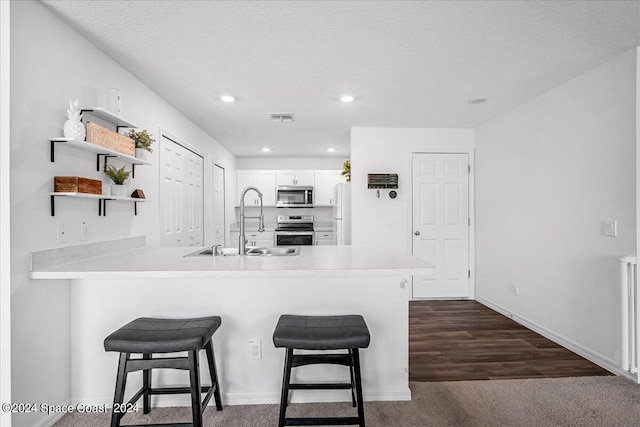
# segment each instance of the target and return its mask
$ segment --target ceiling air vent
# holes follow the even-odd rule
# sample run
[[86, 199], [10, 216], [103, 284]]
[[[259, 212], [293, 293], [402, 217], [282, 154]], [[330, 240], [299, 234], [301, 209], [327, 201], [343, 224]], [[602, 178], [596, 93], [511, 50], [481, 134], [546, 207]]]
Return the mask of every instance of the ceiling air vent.
[[291, 113], [270, 113], [270, 115], [272, 119], [272, 121], [277, 122], [292, 122], [293, 120], [293, 114]]

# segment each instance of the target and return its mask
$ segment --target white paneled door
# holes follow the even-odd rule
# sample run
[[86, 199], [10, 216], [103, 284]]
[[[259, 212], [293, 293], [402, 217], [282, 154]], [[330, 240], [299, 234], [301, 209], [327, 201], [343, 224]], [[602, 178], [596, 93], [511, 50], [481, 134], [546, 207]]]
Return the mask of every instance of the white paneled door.
[[160, 199], [161, 225], [162, 229], [160, 243], [164, 246], [203, 246], [203, 158], [163, 135], [160, 144]]
[[214, 163], [213, 172], [213, 187], [214, 191], [213, 198], [214, 233], [214, 239], [213, 243], [214, 245], [218, 244], [225, 247], [225, 225], [224, 227], [225, 219], [225, 169]]
[[204, 204], [203, 183], [203, 158], [189, 150], [186, 150], [187, 174], [187, 192], [186, 201], [187, 223], [188, 239], [186, 246], [204, 246], [203, 211]]
[[424, 276], [413, 276], [413, 298], [466, 298], [470, 296], [469, 261], [469, 161], [468, 154], [415, 154], [413, 160], [413, 255], [436, 265], [432, 275]]

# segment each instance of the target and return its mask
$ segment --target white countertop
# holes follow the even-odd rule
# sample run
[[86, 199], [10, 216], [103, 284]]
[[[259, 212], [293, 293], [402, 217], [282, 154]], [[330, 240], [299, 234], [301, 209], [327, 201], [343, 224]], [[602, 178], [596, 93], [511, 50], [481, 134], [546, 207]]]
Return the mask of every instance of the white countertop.
[[433, 265], [398, 250], [379, 247], [333, 246], [300, 246], [300, 256], [260, 257], [234, 256], [222, 257], [183, 257], [197, 250], [193, 247], [143, 247], [116, 254], [39, 269], [31, 272], [31, 279], [82, 279], [137, 278], [216, 278], [226, 277], [251, 278], [270, 277], [323, 277], [384, 275], [391, 276], [432, 274]]

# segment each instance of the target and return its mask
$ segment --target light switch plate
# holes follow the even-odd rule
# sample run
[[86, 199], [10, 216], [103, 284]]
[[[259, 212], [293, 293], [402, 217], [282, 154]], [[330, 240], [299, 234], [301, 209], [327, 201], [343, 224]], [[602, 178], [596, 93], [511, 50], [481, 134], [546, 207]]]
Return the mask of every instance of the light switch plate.
[[81, 225], [80, 235], [82, 241], [86, 241], [89, 239], [88, 230], [88, 226], [86, 222], [82, 220]]
[[617, 237], [617, 221], [615, 220], [607, 220], [603, 221], [603, 235], [606, 236], [613, 237]]

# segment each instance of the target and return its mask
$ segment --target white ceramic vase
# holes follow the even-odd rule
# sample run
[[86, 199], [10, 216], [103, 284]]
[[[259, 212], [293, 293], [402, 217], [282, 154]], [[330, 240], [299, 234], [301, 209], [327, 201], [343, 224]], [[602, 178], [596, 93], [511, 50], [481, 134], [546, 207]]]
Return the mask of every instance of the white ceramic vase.
[[107, 93], [107, 110], [118, 116], [122, 115], [121, 114], [121, 93], [118, 89], [114, 88], [108, 88]]
[[145, 161], [147, 160], [147, 156], [149, 152], [145, 149], [140, 148], [136, 148], [135, 151], [135, 157]]
[[112, 184], [111, 187], [111, 196], [114, 197], [127, 197], [127, 187], [126, 185], [122, 185]]

